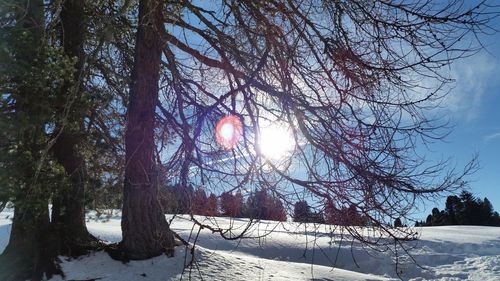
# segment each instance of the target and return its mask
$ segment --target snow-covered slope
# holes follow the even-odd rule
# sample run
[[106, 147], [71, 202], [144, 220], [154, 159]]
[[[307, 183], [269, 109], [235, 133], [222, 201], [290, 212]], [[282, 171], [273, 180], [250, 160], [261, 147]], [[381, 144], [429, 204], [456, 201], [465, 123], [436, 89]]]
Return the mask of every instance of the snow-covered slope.
[[[467, 226], [428, 227], [419, 229], [420, 239], [406, 244], [417, 265], [408, 256], [400, 255], [397, 269], [393, 246], [379, 247], [375, 251], [365, 245], [352, 240], [350, 235], [323, 225], [301, 225], [294, 223], [280, 223], [264, 221], [253, 227], [249, 233], [254, 236], [264, 236], [258, 239], [247, 239], [232, 241], [225, 240], [205, 229], [201, 230], [198, 237], [196, 261], [193, 266], [183, 271], [184, 264], [190, 261], [191, 255], [186, 253], [184, 247], [177, 247], [175, 257], [169, 258], [163, 256], [144, 261], [135, 261], [125, 264], [110, 259], [106, 253], [100, 252], [74, 260], [63, 259], [62, 266], [68, 280], [180, 280], [252, 280], [389, 280], [397, 278], [396, 269], [404, 280], [500, 280], [500, 228]], [[116, 242], [121, 239], [119, 215], [105, 222], [91, 219], [87, 223], [90, 231], [104, 240]], [[175, 217], [171, 227], [185, 239], [195, 236], [198, 232], [197, 228], [192, 231], [193, 223], [183, 217]], [[8, 242], [12, 212], [8, 210], [0, 214], [0, 252]], [[226, 218], [219, 218], [215, 221], [209, 218], [204, 222], [225, 226], [232, 224], [237, 234], [246, 224], [246, 219], [231, 220]], [[51, 280], [62, 280], [59, 275]], [[201, 221], [206, 218], [198, 217]]]

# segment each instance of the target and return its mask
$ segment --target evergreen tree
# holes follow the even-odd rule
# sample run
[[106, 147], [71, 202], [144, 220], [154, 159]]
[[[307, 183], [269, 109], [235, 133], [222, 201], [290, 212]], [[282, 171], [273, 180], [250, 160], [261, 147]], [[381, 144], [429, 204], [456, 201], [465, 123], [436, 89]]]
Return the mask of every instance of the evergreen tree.
[[239, 191], [238, 190], [234, 196], [233, 212], [236, 218], [237, 217], [242, 217], [243, 213], [244, 204], [243, 197], [242, 193]]
[[452, 225], [457, 224], [462, 224], [463, 218], [462, 219], [461, 215], [463, 212], [463, 205], [459, 197], [455, 196], [448, 196], [446, 202], [445, 208], [445, 212], [447, 217], [447, 222]]
[[460, 198], [461, 200], [463, 205], [462, 220], [462, 224], [467, 225], [473, 225], [478, 223], [480, 209], [477, 200], [472, 194], [472, 193], [465, 191], [464, 191], [460, 194]]
[[244, 216], [252, 219], [269, 220], [286, 221], [286, 212], [282, 203], [279, 199], [271, 194], [264, 188], [251, 193], [248, 198], [244, 208]]
[[396, 218], [394, 222], [394, 227], [401, 227], [403, 226], [402, 222], [400, 218]]
[[218, 207], [218, 203], [217, 196], [213, 193], [211, 193], [209, 197], [207, 199], [204, 215], [208, 216], [212, 216], [212, 217], [220, 215], [219, 214]]
[[421, 225], [427, 226], [450, 225], [483, 225], [500, 226], [498, 218], [498, 213], [494, 211], [491, 202], [486, 198], [482, 200], [473, 196], [473, 194], [467, 191], [463, 191], [459, 196], [448, 196], [446, 201], [445, 210], [441, 211], [437, 208], [433, 208], [432, 213], [427, 218], [426, 222]]
[[270, 199], [268, 202], [270, 202], [269, 212], [266, 219], [270, 220], [279, 221], [286, 221], [287, 219], [286, 211], [280, 199], [275, 197]]
[[426, 219], [425, 224], [427, 226], [432, 226], [433, 218], [432, 214], [429, 214]]
[[192, 208], [195, 197], [195, 191], [191, 185], [183, 186], [177, 184], [173, 185], [167, 185], [161, 188], [159, 192], [160, 202], [162, 209], [165, 214], [188, 214], [192, 212]]
[[245, 206], [245, 217], [256, 219], [262, 219], [262, 220], [266, 219], [268, 212], [268, 198], [266, 189], [262, 189], [252, 192], [247, 199]]
[[[88, 39], [86, 1], [69, 0], [48, 5], [42, 1], [4, 1], [1, 11], [2, 27], [0, 79], [2, 94], [0, 129], [5, 130], [5, 145], [1, 144], [0, 161], [3, 169], [0, 173], [0, 209], [7, 200], [13, 202], [16, 210], [10, 242], [2, 257], [19, 265], [1, 262], [8, 270], [0, 269], [0, 279], [5, 280], [21, 278], [30, 274], [33, 280], [44, 274], [51, 275], [56, 267], [53, 263], [57, 255], [79, 256], [97, 247], [97, 240], [87, 231], [84, 212], [86, 203], [92, 207], [96, 206], [96, 195], [89, 196], [86, 190], [91, 182], [94, 190], [105, 185], [104, 178], [112, 181], [111, 173], [104, 174], [102, 167], [110, 163], [104, 158], [114, 154], [96, 148], [108, 147], [112, 144], [101, 144], [103, 136], [98, 133], [90, 110], [104, 109], [108, 105], [100, 100], [92, 104], [91, 100], [102, 95], [90, 96], [92, 82], [89, 75], [91, 67], [85, 50], [90, 50], [89, 43], [96, 38]], [[87, 164], [89, 150], [96, 156], [91, 166]], [[51, 216], [49, 221], [47, 204], [50, 199], [52, 206]], [[114, 207], [119, 207], [116, 199], [121, 197], [112, 195]], [[23, 252], [24, 258], [14, 258], [15, 252]], [[107, 123], [100, 123], [100, 130], [107, 130]], [[44, 247], [43, 253], [39, 253], [32, 247]], [[25, 235], [34, 235], [39, 238], [23, 239]], [[29, 135], [29, 139], [22, 140], [23, 145], [19, 145], [18, 141]], [[100, 202], [106, 202], [108, 198], [101, 198]], [[41, 243], [48, 235], [50, 239]], [[3, 148], [10, 152], [4, 154]], [[27, 172], [22, 176], [19, 171]], [[14, 134], [17, 129], [21, 134]], [[111, 142], [114, 138], [106, 138]], [[8, 273], [9, 277], [1, 276]]]
[[328, 204], [325, 209], [325, 222], [328, 224], [346, 226], [363, 226], [367, 224], [366, 218], [361, 215], [355, 205], [352, 204], [348, 207], [344, 207], [338, 208], [332, 204]]
[[234, 195], [230, 193], [226, 192], [221, 195], [221, 197], [220, 202], [222, 214], [223, 216], [232, 217], [240, 217], [242, 216], [243, 206], [243, 197], [241, 193], [242, 192], [238, 192]]
[[325, 222], [324, 214], [320, 211], [316, 212], [311, 212], [310, 217], [308, 221], [313, 223], [324, 224]]
[[194, 192], [194, 196], [193, 201], [191, 207], [191, 213], [195, 215], [207, 215], [208, 208], [208, 203], [207, 199], [208, 199], [204, 189], [200, 188], [199, 188]]
[[492, 205], [490, 201], [485, 197], [480, 207], [481, 209], [481, 215], [482, 221], [481, 219], [482, 225], [491, 225], [491, 221], [494, 214], [494, 210]]
[[489, 221], [489, 225], [494, 226], [500, 226], [500, 216], [498, 212], [494, 211]]
[[309, 222], [310, 214], [311, 216], [311, 211], [308, 203], [304, 200], [295, 203], [294, 208], [293, 221], [298, 222]]
[[46, 18], [43, 0], [35, 1], [4, 1], [0, 14], [2, 21], [2, 32], [0, 32], [0, 84], [1, 88], [0, 151], [0, 200], [3, 206], [7, 200], [12, 202], [15, 208], [9, 242], [0, 258], [0, 280], [39, 280], [46, 276], [59, 272], [56, 260], [59, 248], [55, 245], [60, 241], [53, 241], [49, 217], [48, 202], [53, 193], [69, 186], [63, 169], [54, 159], [49, 150], [54, 141], [50, 134], [53, 129], [55, 121], [56, 103], [64, 86], [64, 82], [74, 71], [74, 60], [65, 56], [63, 48], [51, 45], [47, 37], [50, 31], [45, 30]]
[[61, 19], [61, 27], [60, 38], [65, 56], [74, 60], [74, 71], [66, 77], [58, 99], [55, 103], [55, 113], [59, 118], [55, 121], [54, 138], [55, 142], [51, 148], [54, 157], [63, 168], [69, 180], [69, 186], [56, 192], [52, 199], [52, 228], [56, 231], [52, 234], [57, 236], [59, 254], [75, 256], [86, 254], [89, 249], [95, 248], [92, 243], [98, 240], [88, 232], [85, 222], [85, 196], [89, 176], [87, 166], [87, 161], [83, 153], [83, 140], [88, 136], [85, 136], [85, 119], [88, 115], [88, 108], [90, 107], [89, 96], [84, 92], [83, 81], [88, 79], [85, 77], [85, 38], [87, 34], [85, 25], [86, 21], [84, 7], [86, 1], [78, 0], [68, 0], [63, 3], [60, 15]]
[[[430, 225], [435, 226], [445, 225], [446, 223], [446, 217], [444, 211], [441, 211], [437, 208], [433, 208], [432, 210], [432, 214], [430, 217], [430, 221], [427, 223], [430, 223]], [[428, 218], [429, 220], [429, 217]]]

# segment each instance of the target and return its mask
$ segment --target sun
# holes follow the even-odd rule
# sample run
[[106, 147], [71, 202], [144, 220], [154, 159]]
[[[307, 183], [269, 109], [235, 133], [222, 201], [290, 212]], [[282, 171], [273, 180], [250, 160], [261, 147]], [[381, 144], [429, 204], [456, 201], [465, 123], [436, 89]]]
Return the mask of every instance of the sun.
[[295, 141], [292, 135], [291, 131], [287, 125], [278, 123], [272, 123], [267, 126], [262, 126], [259, 131], [260, 135], [258, 145], [260, 152], [264, 157], [275, 160], [284, 158], [294, 149], [295, 145]]
[[[295, 140], [291, 132], [290, 125], [282, 122], [261, 122], [258, 133], [257, 147], [257, 151], [260, 155], [269, 160], [282, 160], [286, 158], [295, 147]], [[233, 115], [228, 115], [219, 120], [216, 125], [215, 132], [215, 137], [217, 141], [224, 149], [231, 150], [235, 148], [242, 137], [243, 126], [242, 123], [238, 117]]]

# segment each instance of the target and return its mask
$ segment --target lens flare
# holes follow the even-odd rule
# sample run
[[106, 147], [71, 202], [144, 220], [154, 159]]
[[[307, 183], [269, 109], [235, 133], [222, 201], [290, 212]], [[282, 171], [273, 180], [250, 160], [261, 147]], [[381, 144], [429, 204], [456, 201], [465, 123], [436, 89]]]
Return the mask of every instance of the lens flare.
[[233, 115], [223, 117], [217, 124], [216, 127], [216, 139], [219, 144], [226, 149], [233, 149], [237, 144], [241, 137], [242, 133], [242, 124], [239, 118]]

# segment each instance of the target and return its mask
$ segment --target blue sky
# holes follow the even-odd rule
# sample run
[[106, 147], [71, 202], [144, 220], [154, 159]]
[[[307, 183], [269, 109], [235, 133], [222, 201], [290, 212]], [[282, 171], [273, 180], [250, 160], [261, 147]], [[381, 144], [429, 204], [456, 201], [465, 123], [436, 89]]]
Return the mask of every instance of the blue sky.
[[[486, 46], [486, 50], [482, 51], [474, 56], [458, 61], [451, 66], [451, 73], [456, 82], [448, 96], [444, 98], [437, 113], [442, 115], [449, 119], [454, 127], [444, 141], [438, 141], [431, 145], [429, 151], [420, 150], [427, 155], [428, 159], [437, 161], [450, 158], [450, 164], [454, 165], [459, 171], [475, 154], [479, 155], [480, 170], [468, 178], [470, 190], [477, 196], [482, 198], [488, 197], [496, 210], [500, 212], [500, 97], [500, 33], [482, 37], [482, 42]], [[442, 197], [435, 202], [429, 202], [415, 213], [415, 218], [424, 219], [434, 206], [443, 209], [446, 197]], [[496, 19], [491, 25], [500, 29], [500, 19]]]
[[[454, 88], [442, 103], [443, 112], [451, 121], [454, 126], [451, 132], [443, 142], [434, 143], [427, 152], [429, 159], [437, 160], [451, 157], [451, 162], [459, 168], [469, 161], [476, 152], [479, 156], [480, 170], [470, 177], [470, 190], [477, 196], [482, 198], [487, 197], [492, 203], [495, 209], [500, 212], [500, 74], [500, 33], [484, 38], [486, 49], [472, 57], [456, 62], [452, 67], [453, 78], [456, 80]], [[444, 198], [435, 202], [435, 207], [444, 208]], [[422, 213], [429, 213], [433, 206], [432, 203], [426, 205]], [[496, 19], [494, 26], [500, 29], [500, 20]]]

